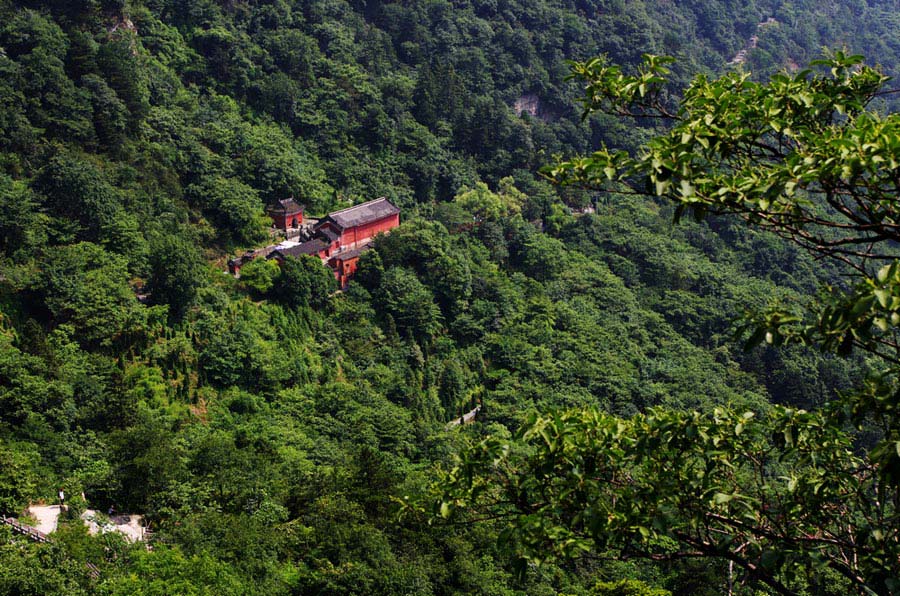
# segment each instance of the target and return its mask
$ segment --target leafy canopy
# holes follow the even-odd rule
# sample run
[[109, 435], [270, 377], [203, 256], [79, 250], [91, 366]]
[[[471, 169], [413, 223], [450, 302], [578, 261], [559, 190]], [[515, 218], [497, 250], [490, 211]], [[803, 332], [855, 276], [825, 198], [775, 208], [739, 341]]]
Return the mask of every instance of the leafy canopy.
[[[803, 343], [845, 355], [857, 348], [870, 352], [876, 370], [857, 391], [815, 413], [775, 406], [763, 414], [720, 409], [708, 414], [651, 410], [627, 420], [590, 410], [531, 416], [517, 434], [518, 442], [488, 439], [465, 452], [459, 465], [441, 475], [434, 512], [443, 517], [464, 513], [510, 515], [514, 521], [503, 538], [528, 562], [585, 554], [669, 560], [692, 557], [715, 557], [739, 566], [748, 580], [784, 594], [830, 589], [884, 594], [900, 592], [900, 539], [897, 508], [900, 491], [900, 394], [897, 326], [900, 322], [900, 266], [897, 256], [900, 180], [896, 174], [900, 153], [899, 115], [880, 115], [869, 107], [887, 79], [856, 57], [838, 52], [793, 75], [779, 74], [764, 84], [753, 82], [746, 73], [730, 73], [716, 80], [699, 75], [685, 91], [679, 105], [672, 105], [665, 86], [670, 59], [648, 56], [633, 76], [601, 59], [571, 65], [575, 76], [585, 83], [585, 115], [596, 112], [664, 121], [668, 126], [636, 153], [602, 147], [590, 155], [556, 163], [544, 171], [554, 182], [620, 193], [663, 197], [675, 203], [676, 219], [689, 212], [699, 219], [710, 213], [741, 215], [749, 224], [774, 232], [851, 274], [852, 283], [827, 288], [803, 305], [775, 306], [744, 324], [749, 345]], [[861, 455], [844, 428], [849, 414], [856, 424], [876, 425], [878, 439], [874, 447]]]

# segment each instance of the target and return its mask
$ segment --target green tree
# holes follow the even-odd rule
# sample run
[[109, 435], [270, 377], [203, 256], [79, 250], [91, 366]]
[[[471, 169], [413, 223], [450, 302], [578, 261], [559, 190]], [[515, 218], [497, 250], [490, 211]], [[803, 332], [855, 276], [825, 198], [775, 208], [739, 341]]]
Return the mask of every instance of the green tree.
[[281, 273], [277, 278], [271, 292], [279, 302], [292, 307], [308, 307], [319, 308], [326, 304], [329, 296], [336, 287], [336, 281], [333, 274], [316, 256], [302, 255], [298, 258], [287, 257], [281, 267]]
[[18, 65], [11, 72], [15, 85], [26, 97], [27, 115], [31, 125], [41, 128], [54, 137], [67, 140], [90, 141], [93, 132], [90, 120], [91, 110], [86, 91], [77, 88], [65, 71], [65, 61], [69, 43], [67, 37], [59, 25], [49, 18], [29, 9], [14, 9], [0, 31], [0, 41]]
[[241, 268], [240, 275], [240, 282], [261, 296], [265, 296], [274, 286], [277, 279], [280, 274], [280, 269], [277, 262], [271, 259], [258, 258], [253, 260]]
[[156, 304], [165, 304], [169, 306], [171, 315], [176, 318], [182, 317], [195, 298], [197, 291], [205, 282], [204, 264], [195, 245], [181, 236], [167, 235], [157, 239], [152, 243], [150, 260], [151, 270], [148, 286], [152, 301]]
[[97, 64], [100, 71], [127, 109], [132, 126], [139, 124], [147, 115], [150, 108], [147, 72], [141, 63], [143, 57], [138, 36], [131, 32], [119, 29], [115, 32], [110, 40], [100, 46], [97, 56]]
[[88, 90], [91, 96], [91, 102], [93, 109], [93, 121], [96, 134], [101, 145], [113, 150], [119, 149], [126, 138], [128, 113], [127, 108], [102, 77], [92, 74], [85, 74], [81, 80], [82, 86]]
[[139, 305], [128, 283], [127, 262], [123, 257], [107, 252], [102, 247], [86, 242], [55, 248], [46, 259], [44, 283], [43, 287], [46, 304], [58, 322], [71, 321], [84, 341], [90, 343], [108, 344], [126, 329], [130, 322], [135, 319]]
[[176, 593], [180, 594], [236, 596], [240, 594], [246, 594], [250, 588], [243, 583], [232, 567], [203, 552], [188, 557], [178, 548], [165, 546], [151, 551], [137, 550], [130, 554], [133, 572], [128, 574], [118, 575], [104, 581], [101, 593], [116, 596], [134, 595], [139, 596], [153, 596]]
[[35, 486], [37, 482], [36, 470], [34, 464], [40, 459], [39, 454], [35, 452], [32, 445], [24, 445], [0, 441], [0, 482], [0, 515], [14, 515], [26, 505], [30, 499], [35, 497]]
[[22, 258], [30, 256], [31, 252], [46, 240], [46, 233], [45, 228], [47, 221], [46, 216], [38, 211], [38, 204], [34, 193], [22, 182], [14, 180], [6, 176], [0, 176], [0, 248], [6, 256], [11, 257], [19, 253]]
[[91, 583], [84, 563], [63, 556], [62, 548], [45, 545], [27, 544], [15, 540], [11, 540], [0, 545], [0, 592], [7, 594], [19, 594], [23, 596], [61, 596], [65, 595], [80, 596], [89, 594], [93, 591], [86, 588]]
[[474, 217], [476, 221], [496, 220], [502, 217], [519, 214], [526, 197], [513, 186], [514, 180], [510, 177], [501, 179], [498, 193], [491, 192], [486, 184], [480, 182], [476, 184], [474, 189], [465, 188], [454, 198], [454, 202]]
[[414, 273], [402, 267], [390, 267], [383, 275], [378, 292], [379, 302], [385, 313], [391, 316], [402, 334], [428, 343], [440, 330], [442, 325], [440, 308], [435, 304], [432, 292], [420, 282]]
[[85, 156], [74, 153], [64, 152], [50, 159], [37, 178], [35, 186], [46, 197], [45, 210], [54, 217], [57, 223], [50, 232], [51, 237], [61, 242], [70, 242], [75, 239], [97, 242], [104, 240], [104, 229], [113, 225], [121, 211], [122, 196], [120, 190], [112, 186], [98, 167]]
[[196, 204], [200, 205], [206, 210], [217, 227], [218, 232], [224, 239], [246, 245], [250, 245], [265, 239], [265, 229], [270, 222], [263, 212], [263, 205], [256, 191], [236, 178], [215, 177], [205, 178], [201, 183], [189, 186], [186, 190]]
[[[748, 345], [806, 343], [845, 355], [857, 349], [870, 353], [873, 370], [862, 386], [814, 413], [776, 407], [764, 413], [717, 410], [711, 414], [654, 410], [626, 419], [586, 410], [531, 417], [518, 433], [527, 450], [490, 438], [467, 452], [461, 464], [443, 477], [443, 495], [435, 507], [446, 517], [458, 507], [499, 509], [515, 517], [507, 538], [528, 561], [591, 552], [665, 560], [688, 556], [716, 558], [734, 563], [751, 580], [783, 594], [830, 590], [885, 594], [900, 592], [900, 418], [897, 414], [900, 365], [896, 355], [900, 332], [900, 262], [896, 255], [900, 191], [895, 172], [900, 159], [900, 114], [880, 115], [866, 107], [881, 91], [885, 78], [855, 57], [838, 53], [792, 76], [777, 75], [764, 85], [736, 72], [714, 80], [697, 76], [675, 109], [665, 99], [666, 60], [650, 56], [633, 76], [598, 59], [572, 66], [576, 77], [586, 82], [585, 115], [596, 110], [668, 120], [672, 125], [635, 154], [603, 147], [589, 156], [558, 163], [546, 170], [557, 182], [664, 197], [676, 204], [676, 218], [684, 214], [735, 213], [796, 243], [818, 257], [835, 260], [856, 278], [855, 283], [827, 290], [798, 310], [775, 306], [747, 323]], [[843, 427], [848, 420], [874, 426], [878, 437], [872, 447], [857, 456]]]

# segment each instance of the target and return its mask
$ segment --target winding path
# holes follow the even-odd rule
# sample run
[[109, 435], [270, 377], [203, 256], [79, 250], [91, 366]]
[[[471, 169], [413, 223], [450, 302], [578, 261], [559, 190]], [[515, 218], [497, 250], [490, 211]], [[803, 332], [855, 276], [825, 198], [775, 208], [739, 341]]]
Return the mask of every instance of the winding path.
[[481, 411], [481, 406], [479, 405], [459, 418], [456, 418], [447, 423], [445, 428], [449, 430], [450, 429], [457, 426], [462, 425], [468, 424], [474, 421], [477, 415]]
[[735, 56], [726, 64], [731, 65], [742, 64], [746, 61], [748, 53], [757, 47], [759, 38], [758, 34], [761, 28], [768, 26], [775, 25], [779, 23], [774, 17], [771, 17], [757, 24], [756, 33], [750, 37], [746, 46], [737, 52]]

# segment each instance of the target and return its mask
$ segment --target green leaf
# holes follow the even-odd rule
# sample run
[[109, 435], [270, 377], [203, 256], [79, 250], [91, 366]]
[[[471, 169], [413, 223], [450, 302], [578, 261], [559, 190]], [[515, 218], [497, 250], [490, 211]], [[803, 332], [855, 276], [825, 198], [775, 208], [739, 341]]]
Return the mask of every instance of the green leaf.
[[791, 476], [789, 479], [787, 487], [789, 492], [793, 493], [797, 490], [798, 480], [795, 476]]
[[870, 310], [872, 305], [875, 300], [875, 296], [871, 295], [860, 297], [853, 305], [850, 311], [850, 317], [855, 319], [860, 317], [864, 313]]
[[724, 493], [718, 492], [714, 494], [713, 500], [714, 504], [719, 505], [729, 502], [733, 499], [733, 495], [726, 494]]

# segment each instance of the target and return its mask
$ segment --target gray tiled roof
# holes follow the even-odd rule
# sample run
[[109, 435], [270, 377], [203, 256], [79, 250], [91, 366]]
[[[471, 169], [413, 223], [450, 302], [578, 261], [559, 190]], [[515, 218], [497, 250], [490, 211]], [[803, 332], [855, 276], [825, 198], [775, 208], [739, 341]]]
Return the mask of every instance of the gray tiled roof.
[[291, 256], [296, 257], [303, 254], [314, 255], [327, 248], [329, 244], [317, 238], [291, 247], [277, 249], [270, 253], [269, 258], [273, 258], [279, 255], [283, 257]]
[[371, 248], [371, 245], [364, 245], [364, 246], [350, 250], [348, 250], [335, 254], [331, 258], [331, 260], [343, 260], [345, 261], [360, 256], [362, 252], [364, 252], [370, 248]]
[[341, 236], [339, 234], [331, 229], [327, 227], [323, 227], [318, 230], [317, 233], [324, 237], [325, 241], [332, 242]]
[[323, 222], [329, 220], [333, 222], [342, 229], [350, 228], [381, 219], [398, 213], [401, 211], [388, 200], [384, 197], [335, 212], [328, 215]]
[[280, 200], [275, 204], [270, 206], [267, 210], [271, 213], [296, 213], [304, 210], [304, 206], [300, 205], [292, 198]]

